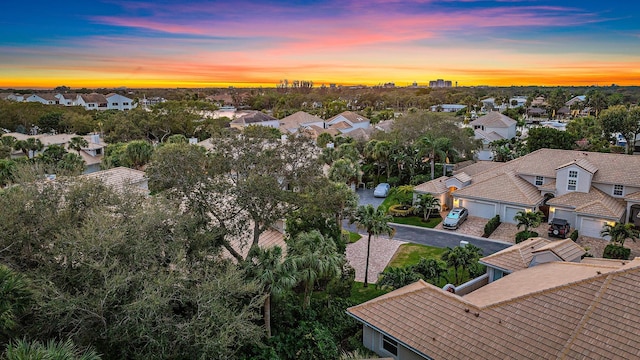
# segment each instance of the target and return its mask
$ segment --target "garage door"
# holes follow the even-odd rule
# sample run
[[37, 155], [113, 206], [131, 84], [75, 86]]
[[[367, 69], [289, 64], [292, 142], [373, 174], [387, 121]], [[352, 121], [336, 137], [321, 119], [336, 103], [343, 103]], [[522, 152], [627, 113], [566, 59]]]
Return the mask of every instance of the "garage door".
[[605, 221], [597, 219], [583, 218], [582, 217], [581, 224], [579, 231], [579, 234], [585, 236], [597, 238], [601, 238], [600, 233], [603, 227], [606, 223]]
[[519, 211], [523, 211], [526, 209], [507, 206], [505, 208], [505, 213], [504, 218], [500, 218], [502, 222], [511, 223], [516, 223], [518, 222], [514, 220], [514, 218]]
[[462, 206], [466, 207], [469, 211], [469, 215], [472, 216], [484, 218], [492, 218], [495, 214], [495, 204], [477, 202], [468, 200], [462, 200]]
[[574, 212], [565, 210], [558, 209], [557, 208], [553, 217], [554, 218], [563, 219], [568, 221], [572, 229], [576, 227], [578, 225], [575, 220], [576, 220], [576, 216]]

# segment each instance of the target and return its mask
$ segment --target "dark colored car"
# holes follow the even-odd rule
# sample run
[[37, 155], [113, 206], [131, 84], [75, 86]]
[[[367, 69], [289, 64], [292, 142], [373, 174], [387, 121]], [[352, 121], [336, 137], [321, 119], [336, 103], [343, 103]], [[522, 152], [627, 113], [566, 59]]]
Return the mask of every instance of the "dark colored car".
[[456, 229], [467, 219], [468, 215], [468, 210], [463, 207], [454, 207], [449, 213], [446, 217], [443, 222], [443, 229]]
[[548, 231], [548, 236], [553, 237], [565, 238], [569, 235], [571, 230], [570, 225], [567, 220], [558, 218], [554, 218], [550, 224]]

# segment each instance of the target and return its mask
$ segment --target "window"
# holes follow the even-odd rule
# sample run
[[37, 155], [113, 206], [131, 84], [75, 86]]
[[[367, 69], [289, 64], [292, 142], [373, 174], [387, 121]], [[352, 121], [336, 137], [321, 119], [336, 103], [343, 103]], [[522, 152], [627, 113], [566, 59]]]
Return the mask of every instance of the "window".
[[118, 103], [112, 103], [112, 106], [118, 106]]
[[569, 178], [577, 178], [578, 176], [578, 172], [575, 170], [570, 170], [569, 173]]
[[536, 186], [540, 186], [543, 185], [544, 181], [544, 177], [542, 176], [536, 176], [535, 179], [535, 184]]
[[396, 341], [385, 335], [383, 335], [383, 349], [395, 356], [397, 356], [397, 341]]
[[577, 181], [575, 180], [570, 179], [569, 181], [568, 179], [568, 190], [573, 191], [575, 191], [577, 186]]
[[616, 196], [622, 196], [623, 194], [624, 186], [622, 185], [614, 185], [613, 195]]
[[499, 270], [494, 268], [492, 274], [492, 281], [495, 281], [501, 278], [506, 275], [503, 271]]
[[129, 104], [129, 102], [123, 102], [123, 106], [128, 106]]

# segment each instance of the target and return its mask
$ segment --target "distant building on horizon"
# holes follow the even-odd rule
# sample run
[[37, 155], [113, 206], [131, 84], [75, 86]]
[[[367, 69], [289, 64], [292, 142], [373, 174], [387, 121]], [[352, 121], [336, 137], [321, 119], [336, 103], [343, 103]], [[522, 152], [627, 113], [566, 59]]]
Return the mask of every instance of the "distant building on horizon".
[[452, 87], [452, 81], [450, 80], [436, 79], [438, 80], [433, 80], [429, 82], [429, 87], [434, 88], [447, 88]]

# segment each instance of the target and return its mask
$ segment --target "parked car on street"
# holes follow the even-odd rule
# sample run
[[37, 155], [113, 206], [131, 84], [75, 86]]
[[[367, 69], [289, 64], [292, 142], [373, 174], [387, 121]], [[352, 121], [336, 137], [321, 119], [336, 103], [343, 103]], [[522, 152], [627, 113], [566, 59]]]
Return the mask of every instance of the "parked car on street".
[[550, 224], [548, 231], [548, 236], [552, 237], [567, 238], [571, 230], [570, 224], [564, 219], [554, 218]]
[[390, 190], [390, 184], [386, 183], [379, 183], [374, 190], [374, 197], [379, 197], [383, 198], [387, 196]]
[[468, 210], [463, 207], [454, 207], [449, 213], [446, 217], [443, 222], [443, 229], [451, 229], [455, 230], [467, 219], [468, 215]]

